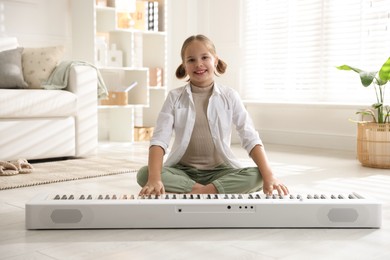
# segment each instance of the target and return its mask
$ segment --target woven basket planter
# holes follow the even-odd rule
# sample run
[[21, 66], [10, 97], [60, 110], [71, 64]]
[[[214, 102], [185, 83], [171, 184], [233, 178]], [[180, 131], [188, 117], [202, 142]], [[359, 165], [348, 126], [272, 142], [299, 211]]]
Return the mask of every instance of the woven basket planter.
[[390, 168], [390, 124], [364, 123], [358, 123], [357, 140], [357, 147], [358, 159], [363, 166], [378, 168]]

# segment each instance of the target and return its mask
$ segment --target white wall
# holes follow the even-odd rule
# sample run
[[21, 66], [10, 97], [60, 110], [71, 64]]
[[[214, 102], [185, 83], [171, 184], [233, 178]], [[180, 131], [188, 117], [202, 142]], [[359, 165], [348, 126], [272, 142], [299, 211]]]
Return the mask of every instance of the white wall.
[[[242, 0], [168, 0], [168, 84], [170, 89], [183, 85], [183, 81], [175, 79], [174, 74], [177, 67], [180, 63], [180, 50], [183, 42], [188, 36], [201, 33], [207, 35], [215, 43], [218, 54], [228, 65], [227, 73], [220, 78], [219, 82], [230, 86], [238, 90], [243, 87], [240, 80], [241, 46], [241, 8]], [[356, 127], [348, 119], [354, 117], [355, 111], [361, 106], [355, 105], [286, 104], [264, 104], [248, 103], [247, 107], [264, 142], [346, 150], [353, 151], [355, 146]], [[18, 38], [21, 46], [30, 47], [64, 44], [69, 57], [72, 50], [71, 37], [70, 0], [0, 0], [0, 35], [14, 36]]]
[[[359, 105], [289, 104], [246, 103], [247, 108], [252, 117], [256, 127], [265, 143], [270, 143], [294, 145], [354, 151], [356, 140], [356, 125], [348, 120], [355, 117], [355, 112], [363, 107]], [[182, 43], [188, 36], [199, 33], [207, 35], [215, 44], [219, 55], [228, 65], [227, 73], [221, 77], [219, 81], [238, 90], [245, 87], [241, 83], [240, 73], [241, 55], [241, 33], [242, 29], [241, 14], [242, 10], [241, 5], [243, 0], [170, 0], [169, 7], [168, 45], [169, 69], [168, 76], [173, 76], [168, 80], [169, 88], [174, 88], [184, 84], [174, 78], [174, 73], [180, 62], [180, 51]], [[236, 135], [232, 141], [238, 142]]]
[[180, 81], [175, 78], [174, 73], [181, 62], [180, 53], [182, 44], [187, 37], [196, 34], [204, 34], [214, 42], [218, 56], [228, 64], [228, 68], [226, 74], [221, 76], [219, 81], [236, 89], [239, 89], [239, 79], [240, 41], [240, 18], [239, 14], [242, 0], [169, 0], [168, 21], [168, 82], [169, 88], [175, 88], [184, 84], [184, 81]]
[[25, 47], [37, 47], [59, 45], [64, 45], [66, 50], [65, 57], [70, 57], [71, 53], [71, 31], [70, 6], [68, 0], [0, 0], [0, 36], [4, 36], [17, 37], [20, 46]]
[[259, 132], [265, 142], [279, 144], [296, 145], [341, 150], [356, 151], [356, 124], [348, 119], [356, 119], [355, 112], [364, 107], [358, 105], [314, 104], [259, 104], [247, 103], [247, 109], [252, 116]]

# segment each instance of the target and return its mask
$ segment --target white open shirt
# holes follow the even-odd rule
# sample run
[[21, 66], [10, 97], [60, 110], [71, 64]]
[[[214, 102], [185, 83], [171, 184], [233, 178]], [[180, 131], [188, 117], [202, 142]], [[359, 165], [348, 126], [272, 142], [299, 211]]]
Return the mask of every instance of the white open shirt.
[[[215, 146], [217, 150], [226, 163], [233, 167], [238, 168], [242, 167], [230, 149], [231, 140], [232, 126], [234, 125], [240, 137], [242, 147], [249, 153], [255, 145], [263, 145], [258, 133], [255, 129], [253, 123], [238, 94], [234, 89], [215, 83], [212, 94], [209, 100], [209, 104], [207, 110], [207, 116], [212, 138]], [[157, 145], [162, 147], [166, 154], [173, 134], [175, 132], [175, 139], [170, 152], [163, 166], [171, 166], [177, 164], [184, 154], [188, 146], [194, 126], [196, 113], [191, 90], [190, 83], [185, 86], [171, 90], [168, 95], [158, 116], [157, 123], [150, 145]]]

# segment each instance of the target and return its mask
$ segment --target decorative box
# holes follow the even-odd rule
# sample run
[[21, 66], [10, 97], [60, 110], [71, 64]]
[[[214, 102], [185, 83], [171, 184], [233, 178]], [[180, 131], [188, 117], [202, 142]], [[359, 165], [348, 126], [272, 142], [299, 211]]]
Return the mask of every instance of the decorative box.
[[154, 127], [147, 127], [145, 126], [137, 127], [138, 126], [134, 127], [134, 141], [148, 141], [152, 138], [153, 134]]
[[108, 99], [104, 100], [101, 100], [101, 105], [123, 105], [128, 105], [128, 94], [130, 90], [136, 86], [137, 86], [138, 83], [135, 81], [128, 86], [119, 87], [115, 88], [115, 91], [109, 91]]
[[101, 100], [101, 105], [128, 105], [128, 92], [119, 92], [109, 91], [109, 94], [108, 99], [104, 100]]
[[105, 7], [107, 6], [107, 0], [96, 0], [96, 6]]
[[152, 86], [156, 86], [160, 87], [164, 84], [162, 84], [163, 80], [162, 75], [163, 77], [163, 72], [162, 68], [150, 68], [149, 71], [149, 85]]

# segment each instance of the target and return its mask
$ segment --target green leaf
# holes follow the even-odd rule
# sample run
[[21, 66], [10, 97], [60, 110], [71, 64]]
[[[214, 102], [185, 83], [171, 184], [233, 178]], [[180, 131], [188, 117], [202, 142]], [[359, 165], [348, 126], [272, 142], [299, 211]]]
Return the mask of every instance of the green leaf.
[[357, 112], [356, 113], [356, 114], [363, 115], [372, 115], [372, 114], [366, 111], [359, 111]]
[[367, 72], [357, 68], [352, 67], [348, 65], [342, 65], [335, 68], [337, 68], [337, 69], [350, 71], [351, 70], [359, 74], [361, 81], [362, 85], [365, 87], [367, 87], [372, 84], [373, 80], [374, 80], [377, 73], [378, 72]]
[[378, 86], [382, 86], [388, 83], [387, 82], [387, 81], [380, 78], [381, 77], [376, 77], [376, 82]]
[[386, 82], [390, 80], [390, 58], [388, 58], [388, 59], [382, 66], [379, 72], [379, 75], [380, 79], [381, 79]]
[[377, 109], [383, 106], [383, 104], [381, 103], [376, 103], [372, 105], [372, 108]]
[[377, 122], [376, 117], [374, 113], [374, 112], [369, 109], [367, 109], [363, 111], [359, 111], [355, 113], [358, 114], [365, 116], [370, 116], [372, 118], [373, 122]]
[[360, 75], [361, 82], [364, 87], [367, 87], [371, 85], [376, 76], [377, 72], [368, 72], [362, 71], [358, 74]]
[[348, 65], [342, 65], [335, 68], [338, 68], [336, 69], [343, 70], [351, 70], [357, 72], [355, 73], [359, 73], [363, 71], [357, 68], [352, 67]]

